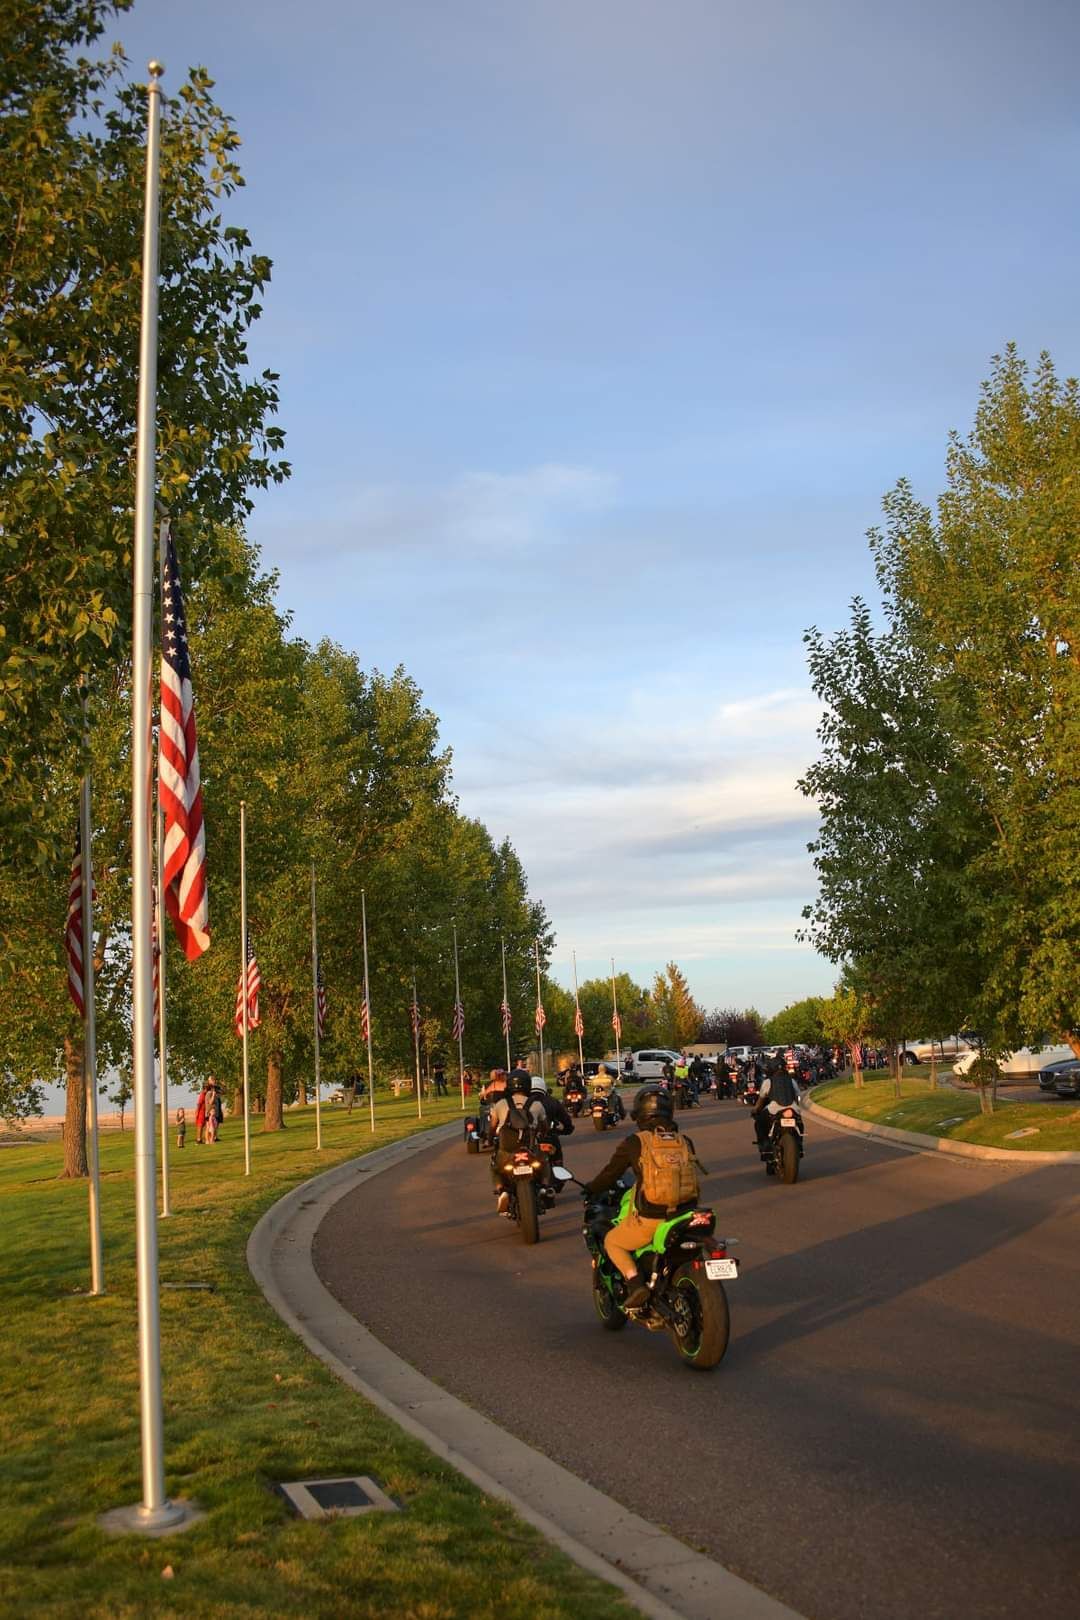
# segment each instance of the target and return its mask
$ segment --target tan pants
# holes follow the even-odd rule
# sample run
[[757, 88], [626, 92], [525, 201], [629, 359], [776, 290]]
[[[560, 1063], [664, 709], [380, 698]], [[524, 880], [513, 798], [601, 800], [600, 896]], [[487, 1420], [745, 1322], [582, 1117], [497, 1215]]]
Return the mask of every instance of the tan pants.
[[645, 1217], [635, 1211], [612, 1227], [605, 1236], [604, 1245], [606, 1253], [626, 1279], [633, 1280], [637, 1277], [637, 1267], [633, 1251], [648, 1243], [662, 1223], [662, 1218]]

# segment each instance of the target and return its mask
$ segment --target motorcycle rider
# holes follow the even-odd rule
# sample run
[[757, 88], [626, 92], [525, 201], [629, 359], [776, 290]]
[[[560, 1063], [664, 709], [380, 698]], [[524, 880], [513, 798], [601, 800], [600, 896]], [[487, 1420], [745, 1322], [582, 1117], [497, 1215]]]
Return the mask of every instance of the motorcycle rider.
[[522, 1079], [520, 1071], [516, 1070], [511, 1073], [505, 1093], [496, 1100], [492, 1108], [489, 1129], [495, 1145], [491, 1160], [491, 1174], [499, 1214], [508, 1213], [510, 1200], [500, 1173], [518, 1146], [521, 1131], [529, 1126], [545, 1127], [547, 1120], [547, 1113], [542, 1098], [531, 1093], [531, 1078], [526, 1074]]
[[572, 1134], [575, 1128], [574, 1121], [562, 1100], [548, 1092], [546, 1082], [538, 1077], [533, 1077], [531, 1083], [531, 1098], [540, 1100], [546, 1115], [546, 1135], [553, 1145], [555, 1150], [551, 1157], [553, 1164], [563, 1165], [562, 1147], [560, 1137]]
[[[611, 1188], [628, 1168], [633, 1170], [636, 1184], [632, 1212], [610, 1228], [604, 1239], [605, 1251], [625, 1280], [628, 1292], [624, 1304], [627, 1309], [636, 1309], [648, 1300], [648, 1289], [637, 1268], [634, 1251], [648, 1243], [662, 1222], [696, 1204], [696, 1198], [673, 1210], [662, 1209], [646, 1202], [642, 1190], [642, 1133], [661, 1131], [673, 1135], [678, 1133], [673, 1098], [670, 1092], [649, 1085], [635, 1095], [631, 1116], [637, 1128], [619, 1144], [608, 1163], [583, 1189], [586, 1199]], [[691, 1159], [697, 1163], [692, 1139], [684, 1135]]]
[[802, 1107], [802, 1097], [796, 1078], [788, 1069], [785, 1061], [778, 1058], [768, 1064], [765, 1078], [761, 1083], [752, 1111], [757, 1145], [760, 1151], [764, 1152], [768, 1139], [772, 1118], [786, 1107]]

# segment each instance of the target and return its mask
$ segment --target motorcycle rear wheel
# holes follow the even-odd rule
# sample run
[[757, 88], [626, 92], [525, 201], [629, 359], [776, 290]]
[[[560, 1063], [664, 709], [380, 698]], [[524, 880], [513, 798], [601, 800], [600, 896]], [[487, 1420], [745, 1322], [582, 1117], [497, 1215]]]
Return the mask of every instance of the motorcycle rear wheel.
[[779, 1157], [781, 1178], [785, 1184], [793, 1184], [797, 1181], [799, 1168], [799, 1145], [795, 1138], [795, 1130], [785, 1130], [780, 1145]]
[[594, 1130], [603, 1131], [606, 1127], [605, 1120], [603, 1115], [593, 1115]]
[[516, 1189], [519, 1222], [524, 1243], [531, 1245], [537, 1243], [539, 1238], [539, 1216], [536, 1189], [534, 1181], [521, 1178]]
[[718, 1365], [726, 1352], [730, 1336], [730, 1316], [726, 1293], [721, 1282], [710, 1280], [687, 1264], [679, 1268], [674, 1277], [669, 1297], [681, 1319], [687, 1322], [688, 1331], [684, 1335], [672, 1334], [677, 1349], [684, 1362], [697, 1370], [706, 1370]]
[[466, 1152], [472, 1154], [478, 1154], [480, 1151], [480, 1143], [478, 1139], [470, 1135], [466, 1140]]
[[627, 1318], [615, 1300], [610, 1290], [597, 1269], [593, 1270], [592, 1290], [594, 1307], [603, 1327], [610, 1331], [617, 1331], [627, 1326]]

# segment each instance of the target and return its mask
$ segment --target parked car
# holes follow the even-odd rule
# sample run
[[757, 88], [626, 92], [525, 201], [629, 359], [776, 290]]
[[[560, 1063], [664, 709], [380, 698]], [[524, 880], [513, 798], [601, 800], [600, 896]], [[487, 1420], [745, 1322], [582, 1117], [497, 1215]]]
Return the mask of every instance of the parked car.
[[1047, 1064], [1039, 1071], [1038, 1082], [1040, 1090], [1047, 1092], [1054, 1091], [1056, 1082], [1059, 1076], [1068, 1073], [1075, 1067], [1080, 1064], [1080, 1060], [1073, 1055], [1066, 1059], [1061, 1059]]
[[[1057, 1096], [1064, 1098], [1080, 1098], [1080, 1060], [1074, 1056], [1070, 1059], [1051, 1066], [1056, 1072], [1053, 1089]], [[1042, 1070], [1040, 1076], [1040, 1086], [1042, 1082]]]
[[906, 1041], [903, 1050], [903, 1061], [908, 1064], [928, 1063], [935, 1054], [940, 1062], [947, 1058], [957, 1058], [970, 1049], [968, 1042], [959, 1036], [951, 1036], [940, 1039], [922, 1038]]
[[[1049, 1046], [1039, 1049], [1025, 1046], [1012, 1053], [1004, 1054], [999, 1060], [1001, 1071], [1005, 1078], [1021, 1079], [1036, 1076], [1047, 1064], [1075, 1057], [1069, 1046]], [[953, 1066], [952, 1072], [960, 1078], [967, 1074], [979, 1056], [976, 1049], [968, 1049]]]
[[662, 1079], [664, 1066], [668, 1062], [673, 1064], [679, 1061], [681, 1053], [668, 1049], [646, 1049], [632, 1053], [632, 1068], [627, 1077], [636, 1082]]

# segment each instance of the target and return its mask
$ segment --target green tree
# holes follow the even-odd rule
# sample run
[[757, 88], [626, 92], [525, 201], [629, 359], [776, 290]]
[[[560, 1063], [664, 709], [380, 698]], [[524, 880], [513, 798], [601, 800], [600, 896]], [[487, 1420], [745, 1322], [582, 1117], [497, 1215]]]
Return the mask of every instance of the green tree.
[[765, 1041], [770, 1044], [794, 1044], [817, 1045], [823, 1040], [822, 1009], [823, 1003], [821, 997], [808, 997], [784, 1007], [765, 1023]]
[[844, 1047], [850, 1054], [855, 1086], [861, 1088], [864, 1082], [860, 1050], [872, 1031], [872, 1016], [869, 1008], [854, 986], [842, 976], [831, 997], [821, 1001], [819, 1014], [823, 1034], [827, 1041]]
[[664, 970], [657, 973], [650, 994], [650, 1002], [657, 1043], [678, 1050], [693, 1040], [702, 1022], [702, 1010], [692, 997], [686, 978], [675, 962], [669, 962]]
[[[123, 55], [86, 56], [127, 0], [11, 0], [5, 8], [0, 95], [0, 481], [0, 836], [5, 860], [50, 863], [58, 854], [46, 794], [55, 761], [77, 755], [81, 725], [75, 688], [83, 678], [97, 696], [110, 689], [130, 636], [133, 475], [145, 135], [145, 94], [125, 84]], [[161, 148], [161, 218], [157, 489], [182, 534], [188, 583], [224, 567], [214, 536], [250, 508], [250, 490], [285, 477], [281, 430], [269, 422], [278, 404], [274, 374], [248, 376], [247, 333], [270, 275], [269, 260], [253, 252], [244, 230], [223, 223], [221, 209], [242, 182], [234, 157], [238, 134], [213, 100], [211, 78], [199, 68], [164, 103]]]

